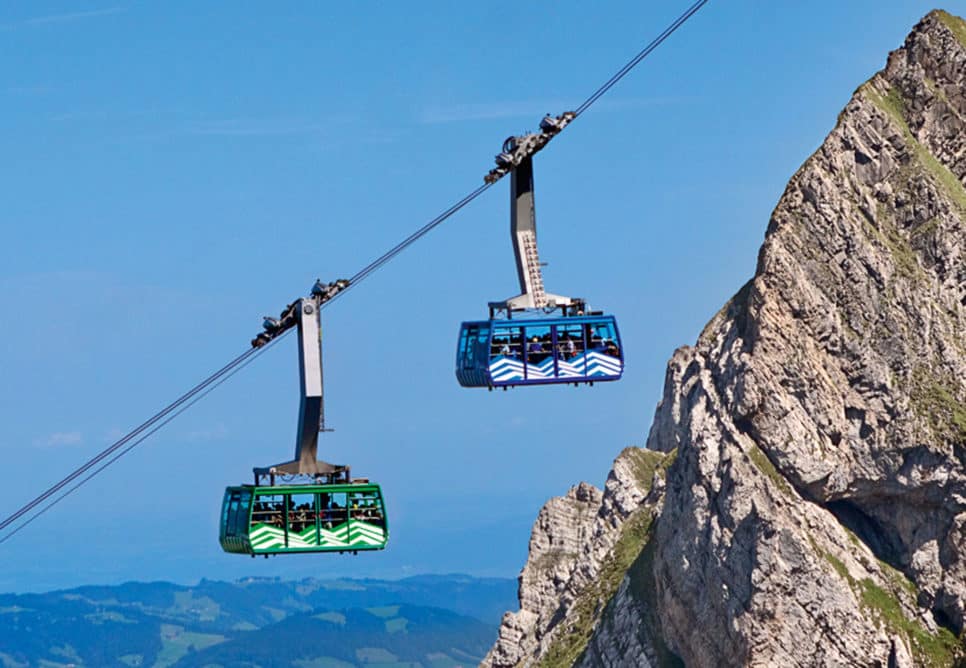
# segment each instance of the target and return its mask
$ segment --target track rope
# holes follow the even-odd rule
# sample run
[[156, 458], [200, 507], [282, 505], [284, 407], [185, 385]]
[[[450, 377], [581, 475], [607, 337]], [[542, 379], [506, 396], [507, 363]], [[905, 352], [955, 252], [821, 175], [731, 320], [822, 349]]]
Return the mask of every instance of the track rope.
[[[0, 544], [4, 543], [154, 434], [254, 360], [289, 332], [285, 332], [265, 345], [247, 350], [213, 373], [163, 409], [103, 450], [0, 522]], [[322, 304], [323, 308], [382, 267], [406, 249], [473, 201], [491, 187], [494, 183], [485, 183], [462, 198], [352, 276], [347, 287]], [[576, 109], [574, 118], [579, 117], [706, 4], [709, 0], [698, 0], [603, 84]]]

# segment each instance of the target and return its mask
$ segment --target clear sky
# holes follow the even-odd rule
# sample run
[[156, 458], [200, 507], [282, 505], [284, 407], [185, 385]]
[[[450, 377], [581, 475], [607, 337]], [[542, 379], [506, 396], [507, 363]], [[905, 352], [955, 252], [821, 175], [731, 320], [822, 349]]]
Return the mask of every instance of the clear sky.
[[[262, 321], [322, 278], [347, 277], [480, 183], [504, 137], [535, 128], [542, 114], [575, 107], [691, 2], [369, 2], [106, 2], [5, 2], [0, 9], [0, 309], [0, 442], [6, 471], [0, 493], [0, 514], [7, 514], [242, 350]], [[517, 294], [508, 227], [508, 184], [503, 182], [324, 312], [327, 414], [336, 431], [323, 437], [321, 455], [382, 483], [390, 506], [393, 539], [385, 553], [251, 560], [219, 551], [216, 522], [224, 486], [250, 480], [252, 468], [288, 459], [293, 449], [298, 387], [294, 336], [285, 341], [81, 491], [2, 547], [1, 592], [135, 579], [191, 580], [251, 575], [391, 577], [434, 571], [514, 576], [524, 562], [530, 527], [542, 503], [582, 480], [602, 485], [615, 455], [627, 445], [644, 443], [672, 350], [694, 341], [705, 322], [751, 275], [769, 215], [789, 178], [823, 139], [855, 88], [877, 71], [931, 4], [925, 1], [713, 1], [535, 160], [537, 217], [548, 291], [584, 297], [619, 318], [628, 362], [624, 380], [591, 388], [530, 388], [494, 393], [459, 388], [452, 372], [459, 322], [485, 317], [486, 302]], [[966, 0], [947, 0], [945, 9], [966, 16]]]

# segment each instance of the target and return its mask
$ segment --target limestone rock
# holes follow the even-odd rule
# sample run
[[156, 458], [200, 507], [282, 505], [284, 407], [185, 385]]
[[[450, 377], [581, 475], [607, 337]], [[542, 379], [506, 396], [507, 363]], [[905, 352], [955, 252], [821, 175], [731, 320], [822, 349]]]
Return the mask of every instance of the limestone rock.
[[[637, 536], [642, 534], [659, 507], [663, 486], [661, 464], [670, 460], [664, 454], [629, 447], [617, 457], [603, 492], [584, 482], [573, 488], [565, 496], [549, 500], [540, 512], [531, 534], [528, 561], [519, 578], [519, 597], [521, 610], [504, 614], [498, 639], [482, 665], [501, 667], [532, 664], [537, 659], [549, 653], [561, 660], [565, 657], [575, 661], [598, 618], [639, 549]], [[621, 538], [629, 545], [622, 563], [615, 562], [612, 557]], [[572, 635], [580, 640], [572, 643]]]
[[583, 484], [545, 507], [534, 529], [529, 560], [520, 579], [521, 612], [508, 614], [485, 665], [687, 666], [872, 666], [951, 665], [964, 653], [957, 637], [966, 627], [966, 40], [966, 22], [937, 10], [922, 20], [881, 71], [856, 91], [823, 144], [790, 181], [770, 220], [754, 277], [713, 317], [694, 346], [678, 349], [668, 365], [665, 388], [644, 449], [623, 451], [602, 494]]

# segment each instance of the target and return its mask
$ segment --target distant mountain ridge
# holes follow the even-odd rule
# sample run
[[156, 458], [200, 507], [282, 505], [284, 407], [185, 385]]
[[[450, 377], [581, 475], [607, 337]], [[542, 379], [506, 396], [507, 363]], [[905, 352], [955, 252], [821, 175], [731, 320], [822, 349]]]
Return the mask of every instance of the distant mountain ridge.
[[204, 580], [194, 587], [162, 582], [132, 582], [111, 586], [87, 586], [45, 593], [0, 595], [0, 667], [5, 668], [43, 666], [198, 666], [349, 666], [375, 663], [440, 668], [478, 664], [495, 637], [500, 614], [515, 597], [515, 580], [454, 575], [431, 575], [393, 581], [369, 579], [308, 579], [293, 581], [254, 577], [236, 582]]
[[437, 608], [403, 605], [297, 615], [278, 623], [187, 655], [176, 665], [186, 668], [200, 668], [213, 665], [236, 666], [348, 666], [366, 664], [444, 668], [479, 665], [496, 635], [496, 626]]

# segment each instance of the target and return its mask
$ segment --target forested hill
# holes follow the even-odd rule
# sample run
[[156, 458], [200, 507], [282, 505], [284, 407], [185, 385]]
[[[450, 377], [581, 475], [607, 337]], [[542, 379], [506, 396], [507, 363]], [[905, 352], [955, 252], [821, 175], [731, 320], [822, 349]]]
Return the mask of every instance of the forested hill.
[[301, 580], [249, 579], [237, 582], [204, 581], [193, 587], [162, 582], [96, 586], [40, 594], [0, 595], [0, 667], [60, 666], [252, 666], [341, 667], [376, 663], [440, 668], [478, 664], [494, 639], [501, 611], [513, 601], [517, 583], [508, 579], [481, 579], [455, 575], [415, 577], [396, 581], [372, 580]]

